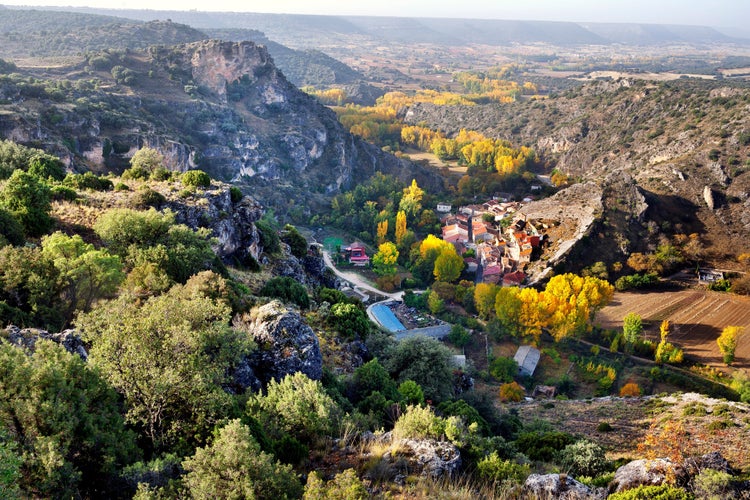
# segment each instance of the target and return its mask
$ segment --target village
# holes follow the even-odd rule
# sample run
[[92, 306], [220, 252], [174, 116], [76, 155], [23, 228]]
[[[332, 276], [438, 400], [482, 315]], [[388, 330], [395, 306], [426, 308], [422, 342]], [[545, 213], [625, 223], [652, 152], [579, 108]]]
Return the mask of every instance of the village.
[[463, 256], [467, 271], [476, 273], [476, 282], [490, 283], [505, 286], [519, 286], [526, 281], [525, 267], [533, 260], [541, 256], [541, 249], [546, 240], [546, 235], [538, 229], [532, 221], [515, 215], [523, 206], [523, 202], [507, 201], [500, 199], [493, 199], [482, 204], [463, 206], [453, 215], [450, 205], [438, 204], [437, 210], [444, 214], [441, 218], [443, 240], [452, 243], [456, 248], [458, 254]]

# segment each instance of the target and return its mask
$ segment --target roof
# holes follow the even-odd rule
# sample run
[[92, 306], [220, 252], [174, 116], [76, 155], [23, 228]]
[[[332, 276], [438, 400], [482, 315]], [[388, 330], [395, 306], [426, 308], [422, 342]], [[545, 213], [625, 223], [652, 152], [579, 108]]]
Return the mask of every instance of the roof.
[[525, 376], [532, 376], [540, 359], [540, 351], [532, 346], [527, 345], [523, 346], [520, 346], [514, 357], [514, 359], [517, 363], [519, 367], [519, 374]]

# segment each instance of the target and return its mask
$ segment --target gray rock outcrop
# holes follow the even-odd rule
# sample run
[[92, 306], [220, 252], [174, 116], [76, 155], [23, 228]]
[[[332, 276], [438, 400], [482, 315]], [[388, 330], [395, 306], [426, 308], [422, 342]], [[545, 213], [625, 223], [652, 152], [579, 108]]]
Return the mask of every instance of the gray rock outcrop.
[[596, 500], [606, 498], [606, 490], [602, 488], [593, 489], [565, 474], [531, 474], [525, 481], [522, 492], [523, 498], [567, 500]]
[[258, 345], [257, 350], [250, 355], [249, 362], [255, 377], [265, 386], [273, 379], [279, 381], [287, 375], [301, 372], [314, 380], [319, 380], [322, 376], [322, 357], [318, 339], [314, 332], [304, 321], [300, 314], [288, 308], [278, 301], [273, 301], [255, 309], [250, 313], [249, 321], [241, 321], [235, 325], [247, 331]]
[[26, 328], [22, 329], [14, 325], [10, 325], [0, 333], [0, 339], [5, 338], [9, 343], [26, 349], [33, 352], [38, 339], [45, 339], [53, 341], [63, 346], [68, 352], [80, 356], [85, 362], [88, 358], [88, 353], [82, 340], [75, 330], [70, 329], [57, 333], [49, 333], [48, 331], [34, 328]]
[[683, 468], [678, 464], [673, 463], [671, 460], [663, 458], [651, 459], [653, 460], [641, 459], [632, 461], [618, 468], [612, 481], [609, 486], [610, 492], [618, 492], [638, 487], [644, 485], [662, 485], [667, 479], [682, 478], [685, 476]]
[[430, 439], [398, 439], [391, 441], [393, 437], [389, 431], [381, 436], [375, 436], [371, 434], [362, 436], [363, 441], [378, 441], [384, 443], [391, 442], [391, 448], [381, 456], [381, 466], [377, 467], [378, 474], [385, 474], [393, 479], [397, 483], [402, 483], [404, 478], [410, 475], [417, 475], [434, 479], [453, 477], [458, 471], [462, 463], [460, 452], [456, 446], [449, 442]]

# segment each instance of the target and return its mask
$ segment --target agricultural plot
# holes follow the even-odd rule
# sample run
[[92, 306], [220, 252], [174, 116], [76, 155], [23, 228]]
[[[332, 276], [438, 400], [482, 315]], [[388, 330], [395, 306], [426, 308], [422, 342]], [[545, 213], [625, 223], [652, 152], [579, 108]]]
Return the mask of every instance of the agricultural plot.
[[745, 334], [739, 337], [734, 366], [744, 368], [750, 368], [750, 299], [724, 293], [695, 290], [684, 290], [674, 292], [616, 293], [612, 302], [597, 314], [596, 323], [604, 328], [617, 329], [622, 328], [622, 319], [626, 314], [633, 312], [640, 315], [644, 321], [646, 338], [658, 340], [660, 322], [668, 319], [672, 325], [670, 341], [682, 347], [687, 355], [701, 362], [717, 366], [722, 364], [722, 359], [715, 341], [724, 327], [731, 325], [745, 327]]

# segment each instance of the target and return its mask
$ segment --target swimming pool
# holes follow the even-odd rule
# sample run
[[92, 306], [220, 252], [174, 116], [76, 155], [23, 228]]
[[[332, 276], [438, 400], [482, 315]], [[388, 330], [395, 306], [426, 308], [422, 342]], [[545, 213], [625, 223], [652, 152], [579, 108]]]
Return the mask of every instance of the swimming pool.
[[401, 323], [388, 306], [383, 304], [375, 304], [370, 309], [379, 324], [391, 332], [396, 332], [406, 330], [405, 326]]

